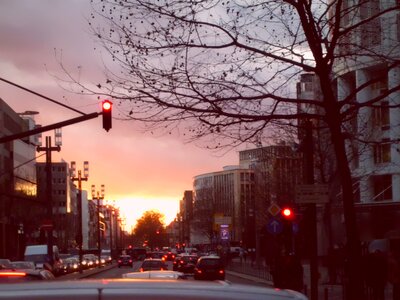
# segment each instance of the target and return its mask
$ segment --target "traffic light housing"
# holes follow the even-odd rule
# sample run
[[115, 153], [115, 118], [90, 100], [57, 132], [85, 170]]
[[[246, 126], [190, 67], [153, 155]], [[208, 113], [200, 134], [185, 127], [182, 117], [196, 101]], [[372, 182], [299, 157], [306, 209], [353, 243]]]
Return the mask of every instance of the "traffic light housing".
[[293, 223], [295, 216], [295, 214], [292, 208], [288, 206], [289, 207], [283, 207], [280, 212], [282, 221], [283, 228], [282, 233], [282, 240], [284, 247], [287, 252], [292, 252], [293, 250]]
[[112, 102], [108, 100], [104, 100], [102, 103], [102, 111], [103, 123], [103, 127], [107, 132], [111, 129], [112, 125]]

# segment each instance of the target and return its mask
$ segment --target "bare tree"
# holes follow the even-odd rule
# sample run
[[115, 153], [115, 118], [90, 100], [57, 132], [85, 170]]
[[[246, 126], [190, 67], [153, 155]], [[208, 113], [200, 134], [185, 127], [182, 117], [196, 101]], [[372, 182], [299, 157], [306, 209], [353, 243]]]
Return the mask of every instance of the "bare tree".
[[[160, 1], [146, 0], [107, 1], [102, 0], [94, 5], [94, 12], [88, 21], [94, 33], [114, 62], [107, 69], [107, 82], [96, 85], [99, 90], [81, 86], [85, 91], [112, 95], [120, 104], [121, 117], [144, 122], [148, 130], [160, 129], [168, 131], [178, 128], [188, 140], [209, 142], [208, 138], [219, 137], [212, 147], [234, 146], [246, 142], [258, 143], [267, 140], [286, 126], [296, 126], [298, 119], [317, 120], [328, 129], [337, 163], [337, 171], [340, 175], [347, 241], [349, 267], [350, 293], [355, 298], [362, 294], [360, 270], [360, 243], [356, 223], [349, 158], [346, 149], [346, 140], [364, 139], [355, 135], [361, 128], [354, 129], [350, 124], [365, 107], [377, 106], [380, 100], [398, 91], [400, 86], [392, 86], [379, 95], [361, 101], [354, 101], [356, 95], [362, 93], [382, 78], [378, 75], [365, 81], [346, 94], [337, 97], [337, 78], [355, 66], [381, 63], [391, 70], [399, 66], [399, 45], [392, 33], [385, 36], [386, 50], [377, 46], [381, 35], [380, 21], [385, 17], [391, 28], [398, 22], [395, 13], [399, 8], [395, 1], [379, 6], [379, 1], [367, 0], [356, 1], [344, 0], [323, 1], [289, 0], [245, 1], [191, 0]], [[297, 99], [293, 90], [294, 82], [302, 72], [312, 72], [318, 77], [321, 90], [321, 99]], [[302, 104], [318, 108], [308, 112], [295, 109]], [[101, 24], [104, 20], [108, 21], [108, 26]], [[368, 127], [368, 118], [363, 122]]]

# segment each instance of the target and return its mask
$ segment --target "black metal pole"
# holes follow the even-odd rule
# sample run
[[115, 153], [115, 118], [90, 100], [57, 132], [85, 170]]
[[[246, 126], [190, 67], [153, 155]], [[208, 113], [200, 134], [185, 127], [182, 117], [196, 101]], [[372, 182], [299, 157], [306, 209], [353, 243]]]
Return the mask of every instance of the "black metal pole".
[[47, 250], [49, 263], [52, 268], [54, 264], [53, 253], [53, 214], [52, 209], [53, 211], [52, 190], [52, 180], [51, 149], [51, 137], [46, 135], [46, 145], [45, 149], [46, 153], [46, 178], [47, 210], [47, 217], [49, 225], [47, 228]]
[[82, 227], [82, 199], [81, 172], [79, 169], [78, 174], [78, 197], [77, 201], [78, 215], [78, 229], [77, 238], [79, 253], [79, 262], [80, 266], [79, 271], [81, 273], [83, 272], [82, 268], [83, 252], [82, 246], [83, 242]]
[[[316, 204], [315, 203], [307, 204], [307, 208], [310, 228], [308, 228], [310, 236], [310, 262], [311, 300], [318, 300], [318, 254], [317, 231]], [[305, 170], [306, 180], [305, 180], [307, 184], [314, 184], [314, 150], [312, 130], [312, 121], [306, 121], [304, 146], [305, 146], [304, 152], [305, 158]]]
[[97, 220], [98, 238], [98, 255], [99, 263], [101, 266], [101, 238], [100, 221], [100, 197], [101, 196], [97, 195]]

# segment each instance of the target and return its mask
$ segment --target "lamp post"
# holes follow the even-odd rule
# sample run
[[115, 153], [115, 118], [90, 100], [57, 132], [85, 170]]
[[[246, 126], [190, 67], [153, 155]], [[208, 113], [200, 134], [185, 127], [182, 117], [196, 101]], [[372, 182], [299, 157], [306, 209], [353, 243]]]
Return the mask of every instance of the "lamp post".
[[84, 167], [83, 178], [81, 170], [78, 170], [78, 173], [76, 177], [76, 165], [75, 161], [71, 161], [71, 180], [74, 181], [78, 181], [78, 197], [77, 201], [78, 217], [78, 225], [77, 240], [79, 252], [79, 261], [80, 265], [79, 272], [82, 273], [82, 260], [83, 254], [82, 245], [83, 241], [82, 230], [82, 181], [87, 181], [89, 176], [89, 163], [88, 161], [84, 161]]
[[102, 200], [104, 199], [105, 191], [105, 187], [103, 183], [101, 186], [101, 190], [100, 192], [95, 190], [95, 185], [92, 185], [91, 188], [92, 200], [97, 200], [97, 223], [98, 251], [98, 258], [100, 263], [101, 261], [101, 237], [100, 218], [100, 200]]
[[[47, 246], [47, 251], [49, 259], [50, 264], [53, 268], [54, 261], [53, 256], [53, 218], [52, 183], [52, 164], [51, 151], [60, 151], [62, 142], [61, 141], [61, 128], [55, 129], [55, 144], [54, 148], [51, 144], [51, 137], [46, 135], [46, 144], [43, 148], [41, 145], [37, 147], [37, 152], [43, 151], [46, 152], [46, 163], [45, 167], [46, 175], [46, 187], [47, 209], [47, 213], [45, 222], [43, 222], [42, 227], [43, 229], [47, 229], [48, 233]], [[41, 137], [40, 139], [40, 145], [41, 143]]]

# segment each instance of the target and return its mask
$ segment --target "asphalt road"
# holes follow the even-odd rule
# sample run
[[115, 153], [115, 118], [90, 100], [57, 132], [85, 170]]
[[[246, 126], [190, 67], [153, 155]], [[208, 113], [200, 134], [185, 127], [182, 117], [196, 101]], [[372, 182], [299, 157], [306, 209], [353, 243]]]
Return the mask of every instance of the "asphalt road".
[[[86, 278], [104, 279], [115, 278], [122, 278], [122, 274], [131, 272], [135, 272], [138, 271], [141, 265], [141, 261], [136, 261], [138, 262], [134, 262], [134, 264], [133, 268], [129, 267], [124, 267], [118, 268], [117, 266], [113, 268], [104, 271], [96, 274], [94, 274]], [[226, 274], [226, 281], [228, 281], [232, 283], [242, 284], [246, 284], [260, 286], [265, 286], [265, 284], [260, 283], [244, 278], [238, 277], [240, 276], [235, 276], [230, 274]], [[172, 262], [167, 262], [169, 271], [170, 270], [172, 270]], [[194, 280], [193, 278], [189, 278], [189, 280]]]

